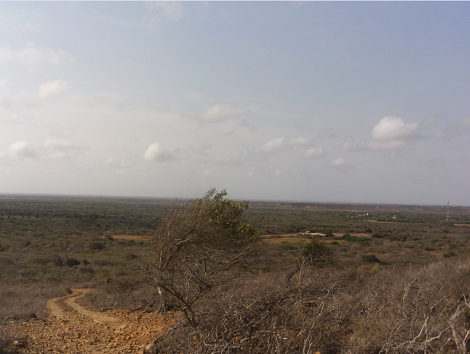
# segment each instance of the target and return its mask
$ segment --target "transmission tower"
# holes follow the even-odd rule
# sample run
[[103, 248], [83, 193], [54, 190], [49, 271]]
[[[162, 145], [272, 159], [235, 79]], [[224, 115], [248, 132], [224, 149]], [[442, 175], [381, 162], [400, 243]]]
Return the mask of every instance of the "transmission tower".
[[446, 221], [450, 220], [449, 219], [450, 213], [449, 202], [448, 200], [447, 206]]

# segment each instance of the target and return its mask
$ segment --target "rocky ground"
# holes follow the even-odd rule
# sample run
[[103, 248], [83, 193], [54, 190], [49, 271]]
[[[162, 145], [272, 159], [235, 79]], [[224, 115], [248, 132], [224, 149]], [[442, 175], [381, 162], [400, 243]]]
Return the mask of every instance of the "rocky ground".
[[101, 313], [90, 311], [79, 305], [76, 300], [89, 290], [85, 289], [73, 289], [73, 294], [61, 298], [49, 300], [47, 306], [51, 314], [46, 319], [33, 319], [9, 324], [9, 332], [17, 340], [15, 344], [20, 353], [36, 354], [43, 353], [111, 353], [115, 354], [128, 353], [142, 353], [145, 346], [152, 342], [155, 337], [173, 323], [175, 315], [170, 313], [165, 315], [154, 313], [132, 313], [114, 310]]

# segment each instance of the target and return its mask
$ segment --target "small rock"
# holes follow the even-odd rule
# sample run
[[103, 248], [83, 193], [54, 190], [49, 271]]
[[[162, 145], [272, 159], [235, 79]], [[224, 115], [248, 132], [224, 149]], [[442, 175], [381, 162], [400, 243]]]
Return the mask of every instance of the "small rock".
[[125, 324], [123, 325], [117, 326], [115, 330], [118, 331], [124, 330], [125, 329], [129, 327], [129, 326]]
[[25, 347], [26, 345], [25, 343], [21, 341], [15, 340], [13, 344], [14, 346], [19, 347]]

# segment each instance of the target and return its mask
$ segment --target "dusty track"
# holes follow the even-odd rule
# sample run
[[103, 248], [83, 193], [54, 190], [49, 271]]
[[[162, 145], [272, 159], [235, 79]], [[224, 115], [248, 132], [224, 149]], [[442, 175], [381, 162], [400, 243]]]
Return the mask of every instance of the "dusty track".
[[79, 313], [92, 319], [96, 322], [103, 323], [111, 327], [126, 326], [121, 319], [103, 314], [98, 312], [91, 311], [84, 308], [80, 305], [76, 303], [76, 300], [92, 290], [93, 289], [72, 289], [72, 294], [62, 297], [48, 300], [46, 305], [49, 310], [51, 315], [60, 318], [67, 318], [67, 311], [73, 310]]
[[156, 335], [173, 323], [172, 314], [164, 316], [154, 313], [147, 313], [143, 314], [120, 311], [109, 311], [105, 313], [91, 311], [79, 305], [76, 300], [92, 289], [72, 289], [72, 294], [60, 298], [50, 299], [47, 303], [50, 314], [45, 320], [32, 320], [19, 324], [12, 329], [17, 337], [25, 337], [25, 347], [20, 349], [20, 353], [28, 354], [51, 353], [95, 354], [102, 353], [108, 354], [133, 353], [142, 353], [143, 347], [152, 342]]

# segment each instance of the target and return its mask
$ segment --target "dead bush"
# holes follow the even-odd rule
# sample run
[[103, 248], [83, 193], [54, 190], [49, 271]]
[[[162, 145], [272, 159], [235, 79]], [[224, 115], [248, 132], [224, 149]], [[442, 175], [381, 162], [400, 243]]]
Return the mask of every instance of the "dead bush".
[[[116, 289], [116, 282], [121, 282], [118, 277], [112, 280], [115, 284], [104, 283], [97, 287], [91, 292], [86, 294], [82, 299], [82, 304], [96, 311], [103, 311], [111, 309], [152, 312], [157, 310], [160, 304], [158, 292], [151, 283], [136, 280], [136, 284], [127, 283], [127, 280], [122, 280], [123, 287], [120, 291]], [[130, 295], [126, 295], [129, 291], [128, 286], [132, 285], [132, 291]]]
[[211, 298], [206, 298], [197, 309], [200, 322], [198, 328], [193, 328], [182, 322], [155, 340], [155, 348], [161, 353], [324, 353], [328, 354], [429, 353], [468, 353], [470, 333], [470, 259], [453, 259], [423, 267], [384, 268], [379, 265], [372, 265], [346, 270], [330, 267], [306, 271], [301, 283], [286, 284], [278, 281], [279, 274], [262, 274], [256, 278], [212, 294]]

